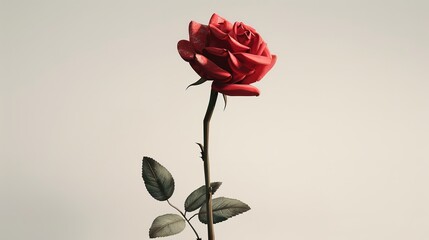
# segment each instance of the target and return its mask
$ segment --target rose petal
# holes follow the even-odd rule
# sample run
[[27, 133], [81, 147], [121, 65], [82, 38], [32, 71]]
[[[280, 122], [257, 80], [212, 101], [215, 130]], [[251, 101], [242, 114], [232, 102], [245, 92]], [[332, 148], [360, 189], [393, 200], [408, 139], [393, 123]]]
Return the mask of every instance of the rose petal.
[[232, 83], [235, 83], [240, 81], [244, 79], [247, 75], [252, 74], [254, 70], [248, 68], [239, 61], [234, 55], [229, 52], [228, 51], [229, 57], [228, 61], [232, 74]]
[[200, 54], [195, 54], [195, 60], [194, 64], [195, 64], [199, 67], [200, 71], [199, 73], [201, 77], [204, 77], [209, 80], [214, 80], [222, 82], [228, 82], [231, 78], [231, 74], [218, 66], [213, 62], [206, 57]]
[[215, 26], [216, 25], [210, 24], [209, 27], [210, 31], [213, 35], [215, 37], [222, 40], [227, 39], [225, 38], [229, 35], [228, 34], [224, 32]]
[[217, 28], [223, 32], [227, 33], [231, 31], [232, 29], [232, 24], [227, 20], [221, 17], [215, 13], [211, 16], [209, 23], [209, 25], [212, 25]]
[[257, 33], [255, 29], [249, 25], [247, 25], [243, 23], [241, 23], [246, 30], [248, 30], [254, 34], [256, 34]]
[[228, 55], [228, 51], [227, 50], [223, 48], [211, 47], [205, 47], [204, 50], [213, 55], [221, 57], [226, 57]]
[[250, 63], [258, 65], [269, 65], [271, 62], [271, 57], [264, 56], [251, 54], [249, 53], [234, 53], [234, 54], [239, 60], [243, 62]]
[[261, 65], [255, 68], [255, 72], [253, 74], [249, 75], [239, 83], [243, 84], [250, 84], [255, 82], [258, 81], [263, 78], [266, 74], [274, 65], [276, 63], [277, 57], [276, 55], [272, 55], [272, 59], [270, 64], [268, 65]]
[[[264, 43], [263, 39], [261, 38], [259, 34], [256, 33], [252, 40], [251, 48], [250, 53], [252, 54], [261, 55], [262, 51], [259, 54], [258, 51], [260, 50]], [[264, 46], [263, 48], [265, 48]]]
[[257, 50], [256, 55], [263, 55], [263, 53], [265, 50], [267, 46], [268, 45], [264, 42], [262, 42], [262, 43], [259, 47], [258, 52]]
[[228, 35], [228, 41], [230, 45], [231, 49], [234, 53], [237, 52], [245, 52], [250, 49], [249, 47], [242, 44], [235, 39]]
[[189, 61], [193, 60], [195, 55], [195, 51], [192, 46], [190, 42], [186, 40], [180, 40], [177, 45], [177, 47], [179, 54], [184, 60], [189, 62]]
[[189, 31], [190, 41], [196, 52], [201, 53], [203, 48], [207, 45], [207, 40], [209, 33], [209, 29], [207, 25], [204, 25], [194, 21], [191, 21], [189, 25]]
[[221, 84], [214, 82], [212, 84], [212, 90], [231, 96], [259, 96], [259, 89], [251, 85], [235, 84]]
[[233, 30], [230, 35], [232, 35], [234, 39], [235, 39], [242, 44], [248, 46], [250, 45], [252, 39], [254, 38], [255, 34], [252, 30], [254, 29], [249, 27], [248, 26], [241, 22], [235, 22], [233, 28]]

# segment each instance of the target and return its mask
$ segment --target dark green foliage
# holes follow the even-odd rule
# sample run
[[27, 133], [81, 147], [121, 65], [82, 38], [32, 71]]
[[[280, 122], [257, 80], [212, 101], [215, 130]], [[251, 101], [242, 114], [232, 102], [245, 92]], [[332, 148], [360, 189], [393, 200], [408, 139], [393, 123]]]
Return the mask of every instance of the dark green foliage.
[[149, 233], [150, 238], [163, 237], [174, 235], [179, 233], [184, 230], [185, 226], [186, 226], [185, 221], [182, 217], [176, 214], [166, 214], [156, 218], [153, 222], [150, 228]]
[[[206, 191], [205, 184], [192, 192], [187, 198], [185, 202], [185, 209], [187, 212], [191, 212], [198, 209], [206, 200]], [[215, 193], [222, 183], [220, 182], [214, 182], [210, 184], [210, 185], [212, 189], [212, 193]]]
[[174, 180], [170, 172], [164, 167], [152, 158], [148, 157], [144, 157], [142, 167], [142, 175], [146, 188], [152, 197], [160, 201], [164, 201], [169, 199], [172, 195], [174, 191]]
[[[250, 207], [246, 204], [238, 200], [222, 197], [217, 198], [213, 199], [212, 203], [213, 211], [213, 223], [218, 223], [226, 220], [232, 217], [250, 210]], [[198, 216], [200, 221], [205, 224], [207, 224], [206, 202], [204, 203], [200, 209]]]

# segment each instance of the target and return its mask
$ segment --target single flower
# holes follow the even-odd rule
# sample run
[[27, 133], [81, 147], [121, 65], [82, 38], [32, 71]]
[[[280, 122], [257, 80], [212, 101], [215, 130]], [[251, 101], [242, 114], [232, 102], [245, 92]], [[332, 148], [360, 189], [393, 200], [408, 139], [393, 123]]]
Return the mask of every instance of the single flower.
[[241, 22], [232, 23], [216, 14], [213, 14], [208, 25], [201, 24], [191, 20], [189, 27], [189, 40], [180, 40], [177, 45], [178, 51], [180, 55], [185, 61], [189, 62], [194, 71], [202, 78], [206, 80], [212, 80], [212, 89], [223, 94], [233, 96], [259, 96], [259, 89], [251, 84], [262, 79], [266, 74], [274, 65], [277, 59], [276, 55], [272, 55], [263, 39], [255, 29]]

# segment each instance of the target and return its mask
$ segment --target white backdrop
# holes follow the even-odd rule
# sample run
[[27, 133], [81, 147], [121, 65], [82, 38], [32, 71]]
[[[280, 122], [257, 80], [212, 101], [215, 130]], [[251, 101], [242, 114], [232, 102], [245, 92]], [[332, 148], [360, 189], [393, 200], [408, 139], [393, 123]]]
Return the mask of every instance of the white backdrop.
[[[91, 240], [148, 239], [148, 229], [155, 216], [175, 211], [163, 203], [153, 200], [146, 191], [141, 176], [141, 160], [144, 154], [155, 158], [171, 171], [176, 181], [176, 191], [171, 201], [179, 206], [193, 189], [203, 184], [202, 166], [196, 142], [202, 141], [202, 120], [207, 104], [210, 89], [208, 83], [185, 91], [185, 87], [199, 78], [178, 55], [176, 45], [178, 40], [187, 38], [187, 27], [190, 20], [207, 23], [213, 11], [232, 21], [242, 21], [256, 28], [278, 56], [278, 63], [257, 86], [262, 90], [260, 97], [231, 97], [224, 112], [220, 100], [213, 117], [211, 141], [212, 179], [224, 182], [216, 195], [237, 198], [249, 204], [253, 210], [215, 226], [217, 239], [372, 240], [429, 240], [429, 76], [428, 71], [429, 57], [428, 2], [423, 0], [393, 1], [382, 0], [234, 1], [82, 1], [4, 1], [0, 5], [0, 239], [17, 240]], [[169, 239], [193, 239], [194, 235], [189, 227], [180, 235]], [[204, 226], [195, 221], [202, 236], [206, 239]]]

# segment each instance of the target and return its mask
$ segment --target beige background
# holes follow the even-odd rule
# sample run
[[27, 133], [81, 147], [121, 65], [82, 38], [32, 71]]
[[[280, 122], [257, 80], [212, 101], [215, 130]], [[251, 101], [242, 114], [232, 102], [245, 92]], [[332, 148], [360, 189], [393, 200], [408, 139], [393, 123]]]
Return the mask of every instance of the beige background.
[[[252, 207], [252, 211], [216, 226], [217, 239], [370, 240], [429, 240], [429, 76], [428, 72], [429, 60], [429, 4], [426, 0], [390, 1], [375, 0], [279, 1], [272, 0], [256, 1], [53, 1], [3, 1], [0, 7], [0, 239], [17, 240], [89, 240], [148, 239], [148, 229], [155, 216], [174, 211], [164, 203], [153, 200], [145, 190], [141, 176], [142, 155], [152, 156], [170, 169], [176, 180], [176, 191], [171, 201], [181, 207], [188, 193], [203, 183], [202, 167], [196, 142], [202, 139], [202, 119], [208, 100], [209, 84], [185, 90], [186, 86], [199, 78], [176, 52], [176, 42], [187, 37], [187, 24], [191, 20], [207, 23], [211, 14], [216, 12], [232, 21], [241, 20], [255, 27], [279, 57], [278, 63], [258, 86], [262, 93], [260, 97], [231, 97], [226, 110], [219, 104], [213, 118], [211, 148], [213, 179], [224, 182], [217, 195], [241, 199]], [[194, 239], [192, 231], [188, 228], [180, 235], [169, 239]], [[196, 221], [200, 234], [205, 237], [205, 228]]]

